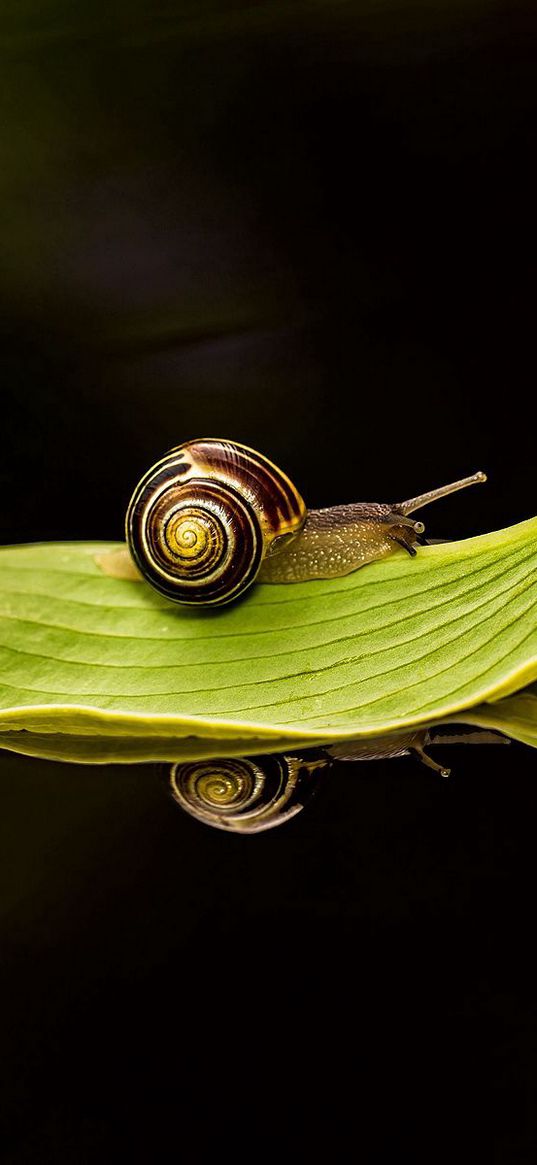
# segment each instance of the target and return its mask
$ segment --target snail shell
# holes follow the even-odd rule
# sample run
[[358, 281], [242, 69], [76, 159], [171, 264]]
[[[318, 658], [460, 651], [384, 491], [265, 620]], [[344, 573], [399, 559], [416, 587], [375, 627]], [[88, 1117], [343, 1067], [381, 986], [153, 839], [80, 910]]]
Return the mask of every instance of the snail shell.
[[217, 828], [233, 832], [252, 834], [283, 824], [298, 813], [310, 799], [318, 787], [318, 776], [328, 763], [322, 756], [308, 762], [296, 756], [280, 755], [268, 755], [255, 758], [227, 758], [175, 764], [171, 769], [170, 784], [173, 797], [181, 807], [198, 820]]
[[291, 537], [301, 529], [306, 517], [306, 504], [288, 477], [265, 457], [243, 445], [217, 439], [202, 439], [186, 443], [172, 450], [146, 473], [134, 491], [127, 511], [126, 530], [130, 551], [140, 571], [156, 590], [167, 597], [186, 604], [222, 604], [237, 598], [255, 579], [267, 552], [276, 539]]

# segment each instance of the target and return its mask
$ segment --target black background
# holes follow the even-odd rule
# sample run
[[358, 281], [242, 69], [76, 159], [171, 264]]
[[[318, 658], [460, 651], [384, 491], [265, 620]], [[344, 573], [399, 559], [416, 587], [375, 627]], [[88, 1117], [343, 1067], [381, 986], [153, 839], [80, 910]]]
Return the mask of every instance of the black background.
[[[4, 113], [1, 209], [2, 427], [0, 542], [121, 537], [125, 504], [141, 472], [169, 446], [201, 434], [234, 437], [264, 451], [289, 472], [311, 505], [401, 498], [478, 469], [487, 470], [490, 484], [441, 503], [427, 514], [428, 532], [436, 537], [463, 537], [509, 524], [534, 514], [534, 161], [536, 22], [530, 5], [481, 3], [186, 3], [75, 6], [22, 0], [0, 18]], [[327, 1160], [480, 1159], [504, 1163], [535, 1160], [535, 759], [516, 744], [436, 752], [455, 772], [448, 783], [409, 760], [339, 767], [315, 801], [291, 825], [256, 838], [226, 836], [187, 819], [170, 801], [156, 767], [79, 768], [2, 755], [3, 1118], [7, 1161], [115, 1161], [138, 1152], [150, 1159], [216, 1160], [224, 1150], [244, 1159], [318, 1153]]]

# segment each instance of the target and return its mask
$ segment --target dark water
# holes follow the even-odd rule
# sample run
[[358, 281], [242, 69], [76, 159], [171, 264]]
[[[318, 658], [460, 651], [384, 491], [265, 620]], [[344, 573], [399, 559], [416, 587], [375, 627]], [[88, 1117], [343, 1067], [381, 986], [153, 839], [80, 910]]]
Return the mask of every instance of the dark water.
[[[535, 384], [534, 312], [527, 293], [534, 269], [535, 10], [528, 4], [411, 5], [186, 3], [72, 6], [26, 0], [0, 17], [4, 113], [1, 210], [2, 426], [0, 541], [121, 537], [125, 504], [138, 477], [169, 445], [205, 433], [235, 437], [264, 451], [289, 472], [311, 505], [402, 498], [480, 468], [489, 472], [489, 485], [443, 502], [426, 516], [434, 537], [465, 537], [535, 514], [534, 435], [526, 404]], [[510, 1165], [535, 1159], [536, 1042], [534, 929], [536, 788], [534, 751], [514, 745], [435, 750], [453, 774], [447, 782], [412, 758], [334, 765], [307, 806], [284, 827], [246, 837], [208, 828], [181, 812], [168, 792], [166, 771], [149, 766], [77, 767], [1, 754], [2, 1125], [7, 1162], [116, 1162], [127, 1156], [215, 1161], [225, 1149], [249, 1161], [268, 1155], [364, 1161], [475, 1159]]]
[[[453, 771], [448, 781], [411, 758], [333, 764], [302, 811], [284, 826], [248, 837], [213, 829], [182, 812], [169, 794], [169, 766], [69, 766], [3, 754], [0, 766], [2, 797], [1, 888], [3, 1008], [2, 1119], [12, 1161], [120, 1160], [127, 1149], [167, 1158], [178, 1137], [192, 1146], [192, 1159], [213, 1159], [229, 1127], [231, 1099], [237, 1136], [258, 1138], [275, 1154], [283, 1136], [289, 1146], [313, 1145], [340, 1160], [358, 1143], [365, 1160], [378, 1161], [426, 1142], [451, 1155], [463, 1134], [477, 1154], [487, 1145], [493, 1160], [522, 1160], [532, 1127], [533, 1048], [535, 1038], [533, 908], [536, 885], [534, 826], [537, 810], [534, 751], [514, 743], [507, 746], [437, 747], [433, 755]], [[281, 1112], [274, 1112], [270, 1089], [292, 1093]]]

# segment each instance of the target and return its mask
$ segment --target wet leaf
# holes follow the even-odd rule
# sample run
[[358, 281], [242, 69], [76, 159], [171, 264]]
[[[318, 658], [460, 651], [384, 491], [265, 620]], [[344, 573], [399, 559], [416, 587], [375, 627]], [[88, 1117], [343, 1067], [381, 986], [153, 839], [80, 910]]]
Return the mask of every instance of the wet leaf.
[[[69, 760], [134, 760], [252, 752], [373, 735], [448, 718], [500, 727], [497, 704], [466, 717], [456, 714], [519, 690], [537, 677], [537, 518], [514, 527], [466, 541], [423, 548], [413, 560], [401, 552], [344, 578], [289, 586], [257, 586], [240, 605], [204, 613], [174, 606], [142, 583], [108, 576], [95, 559], [118, 544], [45, 544], [0, 549], [0, 733], [3, 746]], [[511, 699], [507, 712], [521, 733], [532, 735], [532, 707], [532, 693]]]

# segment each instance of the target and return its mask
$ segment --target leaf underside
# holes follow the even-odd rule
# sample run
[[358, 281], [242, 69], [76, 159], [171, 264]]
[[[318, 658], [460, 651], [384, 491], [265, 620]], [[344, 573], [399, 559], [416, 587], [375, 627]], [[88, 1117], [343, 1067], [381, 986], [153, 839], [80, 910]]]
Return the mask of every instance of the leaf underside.
[[511, 528], [462, 542], [421, 548], [414, 560], [401, 552], [343, 578], [284, 586], [256, 586], [239, 605], [206, 612], [179, 607], [158, 596], [144, 583], [111, 578], [94, 559], [119, 544], [44, 544], [0, 549], [0, 746], [60, 759], [96, 761], [163, 759], [267, 751], [379, 734], [447, 718], [499, 728], [537, 744], [534, 709], [537, 698], [531, 691], [489, 707], [484, 703], [510, 694], [537, 679], [537, 518]]

